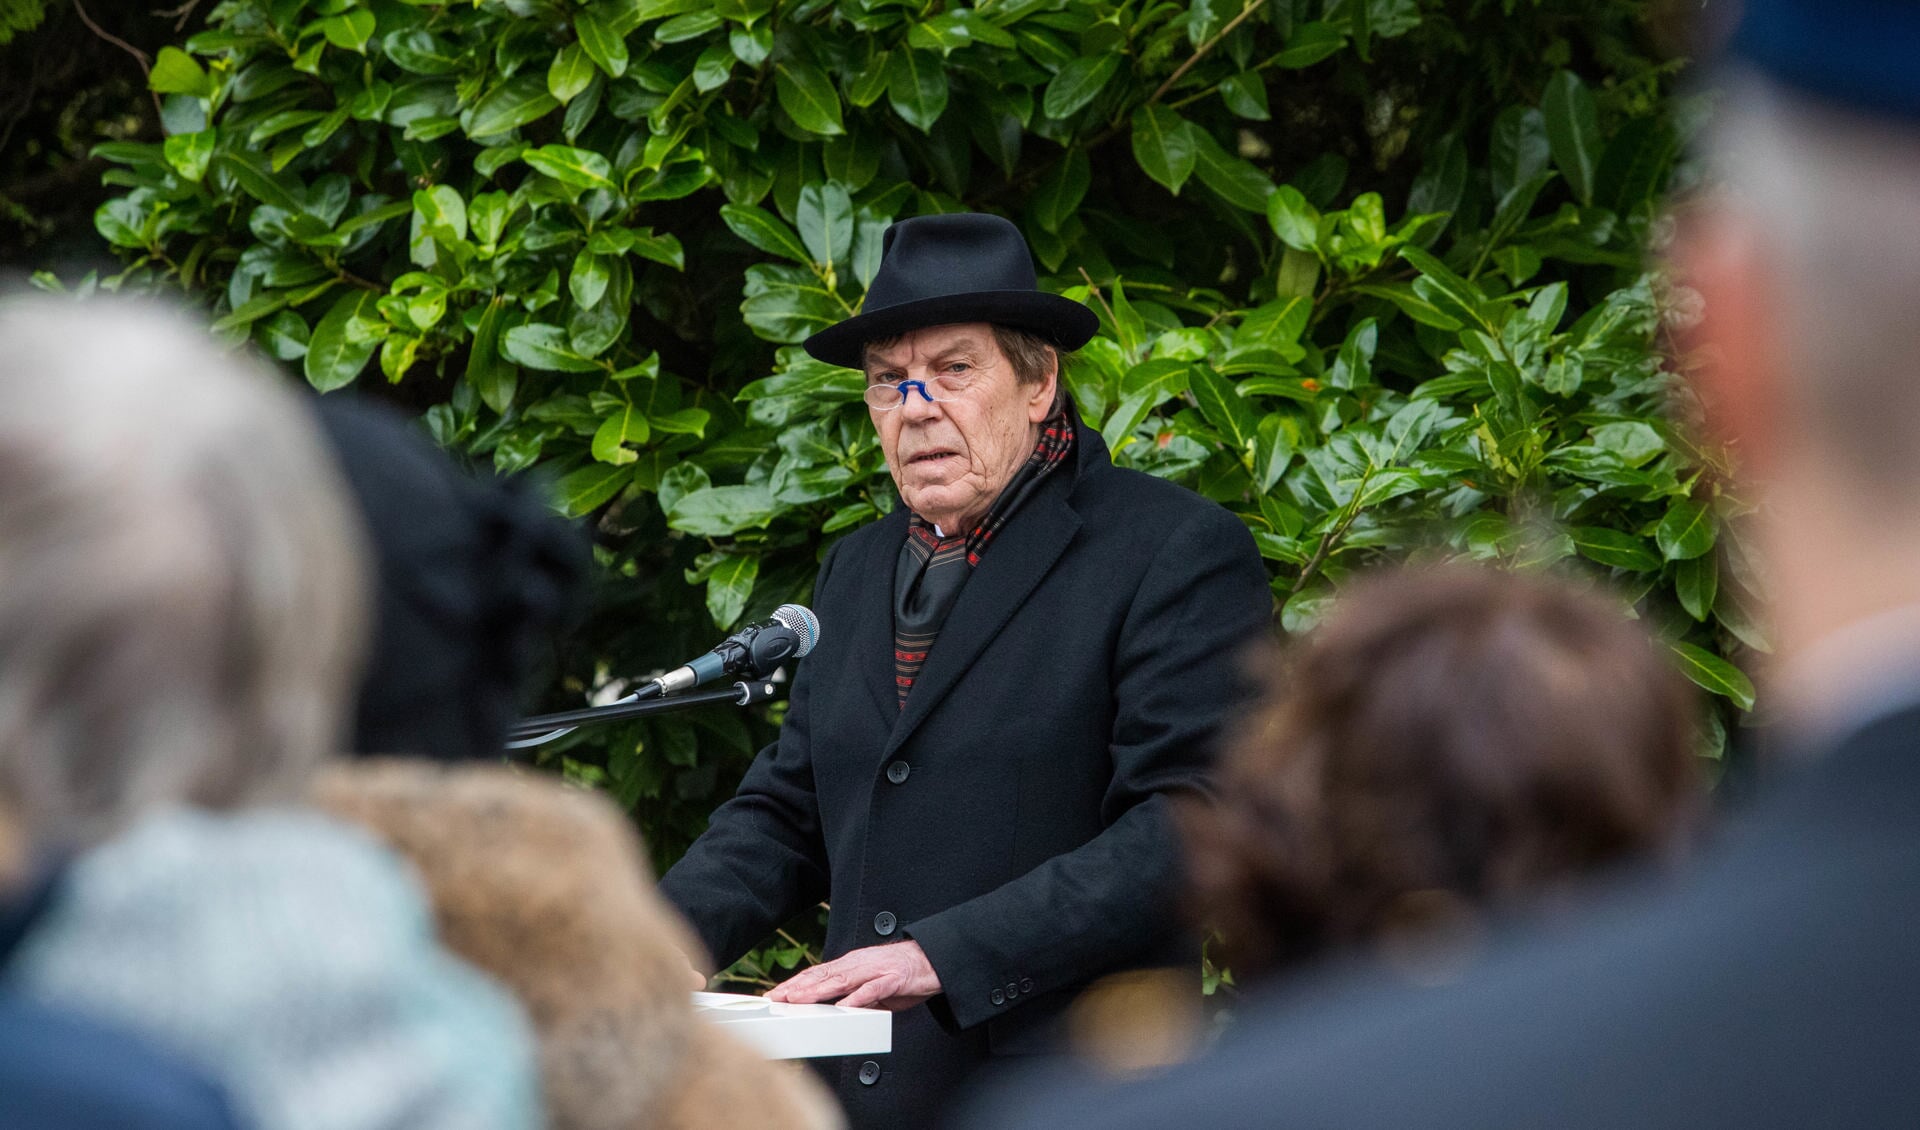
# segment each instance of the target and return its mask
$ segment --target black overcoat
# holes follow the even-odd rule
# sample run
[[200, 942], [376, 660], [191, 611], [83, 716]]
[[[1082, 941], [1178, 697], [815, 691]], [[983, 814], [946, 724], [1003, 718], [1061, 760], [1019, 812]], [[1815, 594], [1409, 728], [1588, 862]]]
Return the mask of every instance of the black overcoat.
[[1181, 487], [1112, 464], [1101, 437], [1075, 418], [1077, 454], [1013, 516], [974, 569], [902, 709], [894, 691], [891, 588], [908, 521], [904, 509], [839, 541], [823, 560], [814, 597], [822, 641], [799, 665], [786, 724], [662, 886], [722, 965], [734, 960], [795, 914], [823, 899], [831, 904], [825, 957], [910, 938], [923, 946], [946, 992], [895, 1017], [893, 1053], [821, 1063], [856, 1128], [930, 1126], [951, 1090], [992, 1056], [1031, 1052], [1076, 990], [1114, 969], [1197, 959], [1178, 921], [1179, 854], [1168, 819], [1168, 794], [1203, 789], [1219, 731], [1246, 688], [1239, 662], [1271, 620], [1269, 583], [1249, 531], [1231, 513]]

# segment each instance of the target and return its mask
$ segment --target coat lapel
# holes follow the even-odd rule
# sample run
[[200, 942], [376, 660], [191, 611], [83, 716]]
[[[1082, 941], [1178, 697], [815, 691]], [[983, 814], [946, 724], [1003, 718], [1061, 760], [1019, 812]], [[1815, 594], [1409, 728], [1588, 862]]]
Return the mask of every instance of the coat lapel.
[[859, 680], [882, 720], [882, 730], [889, 730], [896, 724], [900, 711], [894, 680], [892, 604], [892, 587], [896, 560], [906, 533], [908, 513], [902, 505], [880, 523], [885, 532], [873, 537], [858, 560], [847, 562], [858, 578], [847, 654]]
[[[1074, 476], [1057, 474], [1013, 516], [975, 567], [938, 636], [895, 724], [884, 755], [889, 757], [948, 694], [1056, 562], [1076, 534], [1082, 521], [1065, 500]], [[891, 605], [885, 617], [889, 634], [887, 654], [891, 661]], [[895, 695], [890, 681], [886, 691], [890, 699]]]

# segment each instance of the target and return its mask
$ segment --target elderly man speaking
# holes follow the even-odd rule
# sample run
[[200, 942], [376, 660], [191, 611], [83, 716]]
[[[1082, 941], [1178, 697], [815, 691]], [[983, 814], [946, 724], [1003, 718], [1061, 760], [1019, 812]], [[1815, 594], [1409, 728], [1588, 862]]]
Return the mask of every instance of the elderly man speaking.
[[893, 1053], [820, 1062], [857, 1128], [930, 1126], [951, 1090], [992, 1057], [1041, 1050], [1064, 1005], [1094, 977], [1133, 966], [1194, 963], [1198, 954], [1177, 926], [1178, 856], [1167, 819], [1168, 794], [1204, 788], [1213, 739], [1239, 694], [1238, 654], [1270, 621], [1269, 585], [1250, 534], [1232, 514], [1179, 486], [1113, 465], [1100, 434], [1081, 421], [1061, 383], [1061, 357], [1093, 336], [1097, 320], [1083, 304], [1038, 290], [1027, 246], [1012, 223], [986, 214], [918, 217], [893, 225], [862, 313], [806, 341], [814, 358], [867, 372], [866, 400], [903, 507], [829, 549], [815, 587], [823, 641], [800, 669], [780, 739], [759, 754], [737, 792], [661, 885], [721, 963], [731, 962], [791, 916], [824, 898], [831, 904], [825, 961], [772, 991], [774, 999], [895, 1009]]

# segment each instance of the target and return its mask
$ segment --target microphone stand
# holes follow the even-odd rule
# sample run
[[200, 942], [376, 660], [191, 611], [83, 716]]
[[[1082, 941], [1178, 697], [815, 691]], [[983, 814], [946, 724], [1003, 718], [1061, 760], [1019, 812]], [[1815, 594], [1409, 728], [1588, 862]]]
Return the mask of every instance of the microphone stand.
[[507, 748], [512, 749], [527, 748], [555, 740], [580, 726], [617, 721], [685, 708], [724, 702], [743, 707], [771, 701], [777, 692], [776, 684], [767, 680], [742, 680], [720, 689], [661, 697], [656, 693], [647, 697], [633, 696], [626, 700], [603, 706], [531, 717], [514, 724], [508, 734]]

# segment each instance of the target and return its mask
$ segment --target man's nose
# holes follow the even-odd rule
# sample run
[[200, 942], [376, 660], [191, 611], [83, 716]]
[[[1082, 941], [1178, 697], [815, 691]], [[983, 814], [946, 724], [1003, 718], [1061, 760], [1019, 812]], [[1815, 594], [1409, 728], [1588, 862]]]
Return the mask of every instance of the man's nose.
[[905, 399], [900, 410], [905, 422], [920, 422], [936, 418], [941, 414], [943, 407], [940, 403], [933, 401], [923, 393], [924, 384], [917, 384], [906, 390]]

